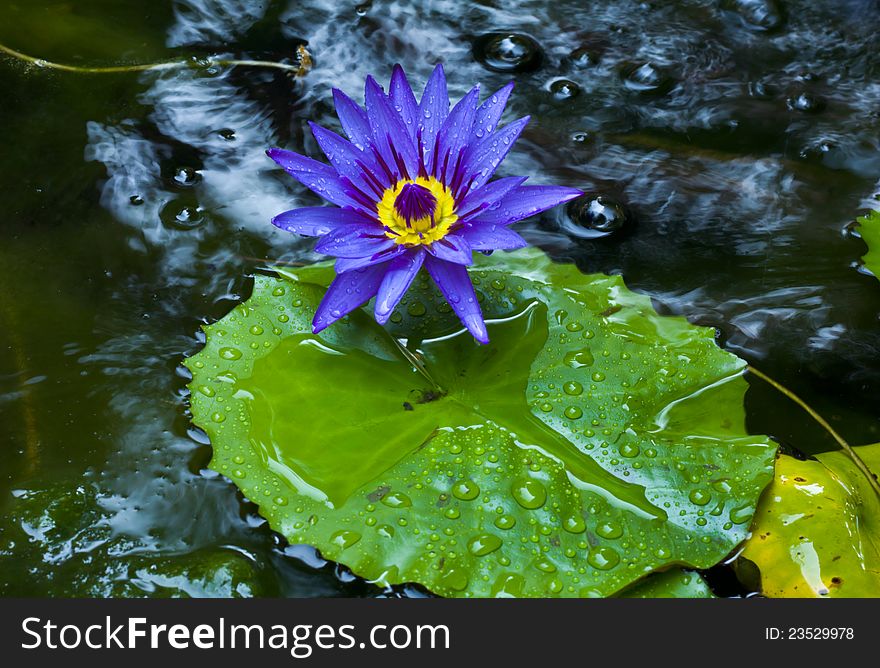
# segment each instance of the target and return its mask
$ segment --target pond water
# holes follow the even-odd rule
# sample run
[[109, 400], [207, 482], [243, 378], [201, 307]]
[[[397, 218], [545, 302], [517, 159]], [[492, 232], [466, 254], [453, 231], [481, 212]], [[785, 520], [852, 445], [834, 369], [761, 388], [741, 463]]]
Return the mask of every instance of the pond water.
[[[399, 61], [419, 88], [437, 61], [445, 63], [452, 97], [458, 98], [477, 81], [487, 93], [513, 78], [518, 82], [507, 120], [531, 113], [532, 121], [501, 173], [533, 175], [532, 182], [576, 185], [592, 195], [576, 212], [562, 209], [520, 225], [528, 240], [587, 272], [622, 273], [630, 287], [653, 297], [658, 310], [718, 329], [720, 344], [798, 392], [853, 444], [880, 442], [880, 284], [857, 264], [866, 247], [848, 226], [879, 190], [880, 144], [880, 4], [875, 0], [499, 1], [368, 2], [219, 0], [0, 0], [0, 44], [42, 59], [81, 67], [192, 59], [191, 68], [111, 74], [82, 74], [32, 66], [0, 55], [0, 126], [4, 143], [0, 168], [0, 595], [375, 595], [381, 592], [306, 548], [285, 545], [225, 479], [206, 470], [211, 450], [203, 434], [189, 426], [182, 358], [200, 349], [200, 325], [216, 320], [250, 292], [250, 276], [271, 261], [312, 262], [311, 242], [274, 229], [268, 222], [277, 212], [318, 201], [273, 166], [263, 151], [274, 144], [317, 155], [308, 119], [336, 128], [329, 89], [335, 85], [357, 96], [367, 73], [384, 80]], [[789, 401], [755, 378], [746, 397], [749, 428], [807, 454], [834, 449], [834, 442]], [[278, 69], [203, 65], [209, 57], [295, 62], [299, 45], [307, 45], [314, 67], [299, 81]]]

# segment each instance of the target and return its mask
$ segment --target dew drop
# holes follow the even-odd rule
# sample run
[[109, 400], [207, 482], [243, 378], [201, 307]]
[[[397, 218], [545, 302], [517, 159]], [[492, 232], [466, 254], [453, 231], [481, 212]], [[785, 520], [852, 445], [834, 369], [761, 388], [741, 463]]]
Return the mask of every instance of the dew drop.
[[623, 529], [619, 524], [612, 522], [602, 522], [596, 528], [596, 534], [603, 538], [610, 539], [616, 539], [623, 535]]
[[582, 409], [576, 406], [569, 406], [564, 410], [564, 414], [566, 418], [574, 420], [581, 418], [583, 414]]
[[689, 500], [696, 505], [703, 506], [709, 503], [712, 497], [711, 493], [703, 489], [694, 489], [689, 494]]
[[626, 443], [619, 448], [620, 455], [624, 457], [631, 458], [638, 456], [640, 452], [640, 448], [638, 444], [630, 443]]
[[563, 385], [563, 389], [565, 393], [571, 396], [578, 396], [582, 394], [583, 390], [582, 384], [576, 381], [568, 381]]
[[451, 568], [443, 574], [440, 580], [440, 584], [456, 591], [462, 591], [467, 587], [468, 581], [468, 576], [462, 569]]
[[742, 524], [747, 522], [753, 517], [753, 508], [747, 504], [730, 510], [729, 519], [735, 524]]
[[620, 559], [619, 555], [613, 548], [601, 546], [592, 549], [587, 558], [587, 562], [594, 568], [598, 570], [609, 570], [613, 568], [619, 563]]
[[479, 487], [472, 480], [460, 480], [453, 485], [452, 490], [452, 494], [457, 498], [461, 500], [473, 500], [479, 495], [480, 491]]
[[543, 558], [535, 562], [535, 567], [539, 570], [545, 573], [554, 573], [557, 569], [555, 565], [548, 559]]
[[731, 485], [725, 480], [720, 480], [712, 483], [712, 487], [717, 491], [723, 494], [729, 493], [732, 489]]
[[385, 505], [392, 508], [397, 508], [410, 507], [412, 504], [410, 498], [405, 494], [398, 492], [394, 492], [387, 494], [381, 498], [381, 502]]
[[579, 515], [569, 515], [563, 522], [563, 527], [567, 532], [575, 534], [583, 533], [585, 531], [586, 527], [583, 517]]
[[502, 540], [493, 534], [481, 534], [471, 539], [468, 543], [468, 549], [474, 556], [484, 556], [493, 552], [500, 548], [502, 544]]
[[424, 315], [426, 312], [426, 308], [424, 304], [420, 301], [413, 301], [407, 306], [407, 311], [410, 316], [417, 317]]
[[362, 537], [360, 533], [349, 530], [340, 530], [331, 535], [330, 542], [342, 549], [346, 549], [357, 543]]
[[524, 479], [514, 483], [512, 487], [512, 495], [519, 505], [526, 509], [532, 510], [542, 507], [546, 501], [547, 492], [545, 487], [540, 481], [532, 479]]
[[589, 348], [585, 348], [580, 350], [567, 352], [563, 360], [566, 365], [575, 369], [592, 366], [595, 360]]

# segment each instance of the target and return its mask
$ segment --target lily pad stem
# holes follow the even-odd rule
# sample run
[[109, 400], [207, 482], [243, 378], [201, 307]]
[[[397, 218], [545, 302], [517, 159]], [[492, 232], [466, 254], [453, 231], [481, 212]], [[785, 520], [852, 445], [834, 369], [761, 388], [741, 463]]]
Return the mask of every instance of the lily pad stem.
[[856, 466], [868, 480], [875, 492], [880, 496], [880, 483], [872, 472], [846, 440], [820, 415], [796, 394], [778, 382], [754, 367], [750, 365], [746, 368], [752, 374], [766, 382], [803, 409], [824, 429], [828, 432], [847, 454]]
[[400, 340], [389, 333], [389, 336], [406, 360], [412, 365], [414, 369], [428, 381], [432, 385], [433, 389], [444, 394], [445, 390], [436, 382], [427, 369], [422, 358], [418, 353], [411, 350]]
[[[38, 67], [82, 74], [98, 74], [155, 71], [170, 70], [201, 67], [202, 63], [191, 59], [170, 61], [155, 63], [93, 67], [85, 66], [77, 66], [53, 62], [25, 54], [0, 43], [0, 51], [12, 57]], [[253, 60], [223, 59], [208, 58], [204, 62], [204, 66], [232, 66], [280, 69], [291, 73], [295, 77], [303, 77], [311, 68], [312, 63], [310, 53], [301, 44], [296, 51], [299, 64], [289, 64], [275, 61]]]

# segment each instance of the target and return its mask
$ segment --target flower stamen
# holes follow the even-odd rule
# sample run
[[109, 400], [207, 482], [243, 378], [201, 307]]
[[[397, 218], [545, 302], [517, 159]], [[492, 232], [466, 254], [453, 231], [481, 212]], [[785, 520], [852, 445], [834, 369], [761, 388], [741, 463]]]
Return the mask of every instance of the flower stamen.
[[399, 244], [408, 246], [429, 245], [443, 238], [458, 219], [454, 209], [456, 205], [451, 190], [434, 177], [420, 177], [414, 180], [402, 180], [386, 190], [377, 206], [379, 221], [383, 227], [385, 235]]
[[416, 183], [406, 183], [396, 198], [394, 204], [395, 211], [406, 220], [408, 228], [412, 221], [428, 217], [432, 218], [433, 227], [433, 216], [437, 201], [430, 190]]

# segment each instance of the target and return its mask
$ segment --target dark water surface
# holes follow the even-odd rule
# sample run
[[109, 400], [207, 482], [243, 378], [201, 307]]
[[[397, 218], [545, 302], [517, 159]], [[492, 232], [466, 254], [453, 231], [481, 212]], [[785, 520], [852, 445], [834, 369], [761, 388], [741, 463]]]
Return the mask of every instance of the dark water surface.
[[[487, 93], [514, 77], [518, 83], [507, 119], [531, 113], [532, 121], [501, 174], [533, 174], [533, 182], [576, 185], [602, 198], [573, 218], [560, 210], [521, 225], [526, 236], [561, 261], [575, 261], [584, 272], [622, 273], [631, 287], [653, 296], [658, 309], [719, 329], [721, 344], [800, 393], [855, 445], [880, 441], [880, 283], [857, 266], [865, 245], [846, 226], [872, 199], [880, 178], [880, 4], [877, 0], [505, 1], [368, 2], [217, 0], [0, 0], [0, 43], [40, 58], [75, 65], [108, 65], [218, 56], [293, 62], [297, 46], [307, 44], [315, 66], [301, 82], [273, 69], [202, 67], [162, 72], [90, 75], [39, 69], [0, 55], [0, 595], [366, 595], [378, 591], [318, 557], [311, 549], [284, 545], [228, 482], [204, 469], [211, 453], [204, 436], [188, 426], [180, 360], [200, 348], [199, 330], [249, 294], [251, 274], [271, 260], [312, 261], [311, 243], [274, 229], [268, 220], [280, 211], [317, 202], [265, 158], [264, 149], [275, 144], [317, 155], [306, 120], [336, 128], [329, 87], [357, 95], [368, 72], [384, 80], [398, 61], [420, 87], [437, 61], [444, 62], [455, 99], [478, 81]], [[809, 454], [833, 449], [834, 443], [788, 401], [755, 379], [746, 398], [750, 428]]]

